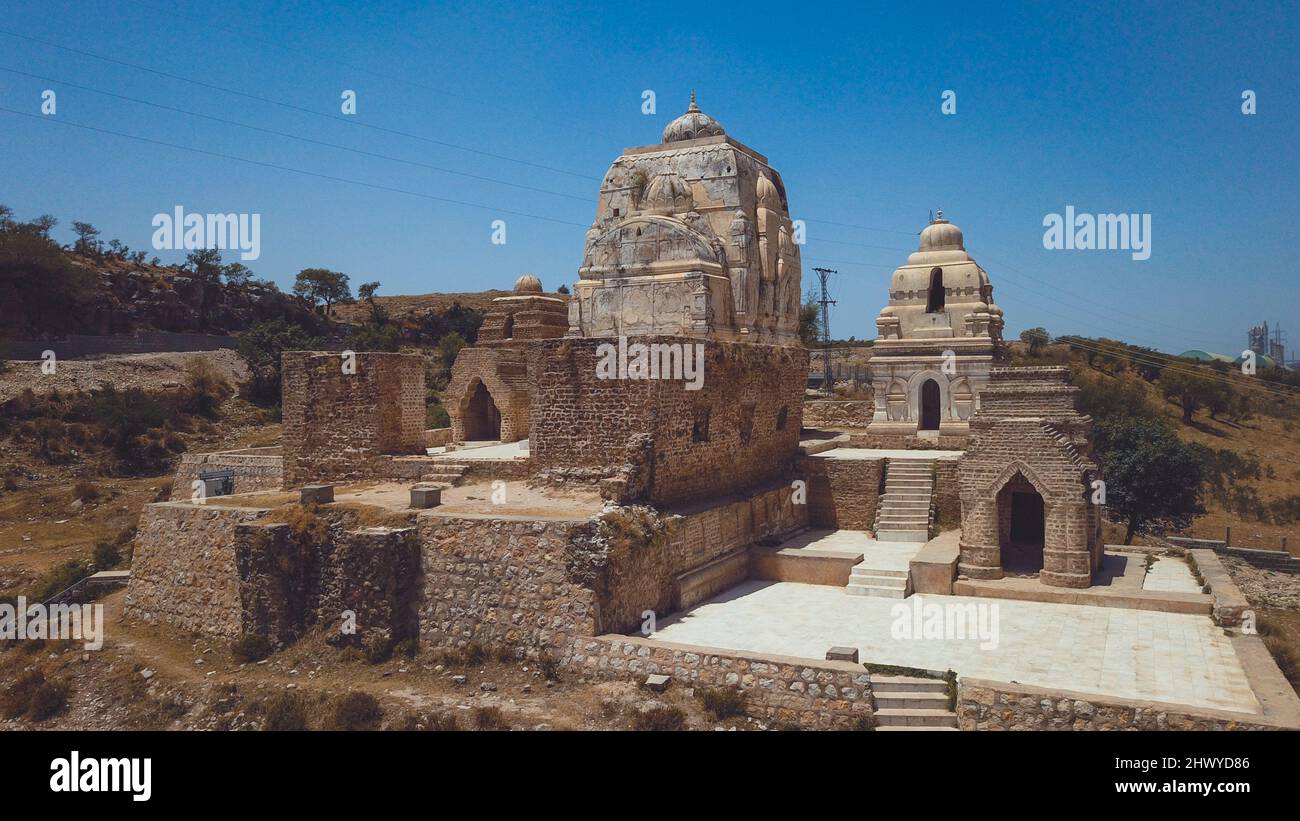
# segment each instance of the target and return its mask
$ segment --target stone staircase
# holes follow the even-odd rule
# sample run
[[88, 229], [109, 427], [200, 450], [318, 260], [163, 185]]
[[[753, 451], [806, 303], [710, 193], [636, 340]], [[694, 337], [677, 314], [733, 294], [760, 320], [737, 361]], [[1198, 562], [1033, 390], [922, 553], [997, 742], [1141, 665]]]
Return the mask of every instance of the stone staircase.
[[959, 729], [956, 713], [948, 709], [947, 681], [939, 679], [899, 676], [892, 677], [872, 676], [872, 687], [875, 704], [876, 731], [954, 731]]
[[896, 459], [890, 458], [887, 465], [885, 493], [880, 497], [875, 525], [876, 539], [880, 541], [923, 542], [929, 540], [933, 484], [934, 461], [927, 459]]
[[873, 569], [865, 567], [865, 563], [860, 563], [850, 568], [850, 578], [845, 589], [848, 594], [902, 599], [911, 594], [910, 572], [906, 570], [884, 569]]
[[469, 468], [467, 464], [444, 462], [435, 462], [433, 469], [422, 474], [420, 481], [424, 482], [440, 484], [450, 487], [458, 485]]

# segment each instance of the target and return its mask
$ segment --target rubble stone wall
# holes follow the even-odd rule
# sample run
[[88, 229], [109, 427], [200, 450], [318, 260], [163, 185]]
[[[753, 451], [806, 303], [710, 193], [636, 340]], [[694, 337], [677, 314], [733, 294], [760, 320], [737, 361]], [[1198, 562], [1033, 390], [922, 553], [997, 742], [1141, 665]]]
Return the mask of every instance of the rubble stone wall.
[[648, 434], [652, 439], [647, 500], [661, 506], [739, 491], [783, 475], [797, 452], [808, 354], [801, 348], [710, 341], [674, 336], [628, 337], [627, 344], [682, 346], [677, 350], [704, 351], [704, 375], [698, 390], [691, 390], [687, 379], [601, 378], [598, 366], [600, 344], [618, 346], [618, 339], [572, 338], [534, 343], [529, 349], [529, 374], [535, 385], [532, 407], [530, 448], [536, 469], [593, 468], [607, 476], [617, 475], [629, 458], [629, 446], [636, 434]]
[[571, 655], [565, 659], [566, 666], [589, 677], [643, 680], [649, 674], [671, 675], [674, 686], [739, 689], [746, 694], [746, 713], [773, 726], [795, 726], [805, 729], [858, 729], [869, 725], [873, 718], [871, 680], [863, 666], [846, 662], [823, 661], [731, 651], [654, 641], [638, 637], [604, 635], [574, 642]]
[[804, 402], [803, 425], [809, 428], [866, 428], [872, 420], [874, 412], [874, 400], [809, 399]]
[[807, 495], [809, 522], [813, 527], [874, 531], [881, 486], [885, 465], [885, 459], [834, 459], [813, 456], [799, 459], [798, 467], [807, 484]]
[[184, 630], [233, 639], [240, 636], [244, 628], [235, 560], [235, 530], [238, 525], [258, 519], [266, 511], [258, 509], [194, 504], [187, 502], [169, 502], [148, 505], [144, 507], [135, 544], [125, 606], [127, 614], [151, 623], [163, 622]]
[[355, 373], [346, 372], [341, 354], [303, 351], [287, 351], [282, 354], [283, 480], [286, 489], [314, 482], [374, 478], [376, 464], [386, 456], [423, 453], [425, 406], [424, 360], [421, 355], [371, 352], [355, 353]]
[[221, 452], [183, 455], [174, 476], [170, 499], [177, 501], [189, 500], [192, 493], [192, 482], [198, 478], [201, 472], [229, 470], [233, 475], [233, 493], [243, 493], [261, 490], [272, 490], [281, 488], [283, 483], [282, 458], [278, 448], [257, 448], [241, 451]]
[[1186, 706], [1052, 690], [1032, 686], [962, 678], [958, 682], [957, 714], [961, 730], [1247, 730], [1280, 729], [1275, 725], [1250, 714], [1237, 714], [1216, 710], [1199, 711]]

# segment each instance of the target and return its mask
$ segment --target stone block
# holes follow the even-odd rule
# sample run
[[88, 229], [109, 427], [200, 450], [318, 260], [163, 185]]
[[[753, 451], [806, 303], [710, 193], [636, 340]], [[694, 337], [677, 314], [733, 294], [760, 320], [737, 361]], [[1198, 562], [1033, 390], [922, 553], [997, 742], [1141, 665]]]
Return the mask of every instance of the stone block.
[[430, 508], [438, 506], [441, 502], [442, 487], [435, 485], [418, 485], [410, 488], [410, 508]]
[[857, 649], [852, 647], [838, 646], [834, 646], [827, 651], [825, 658], [831, 661], [847, 661], [856, 664], [859, 660], [859, 653]]
[[645, 682], [645, 687], [656, 693], [660, 693], [665, 691], [671, 682], [671, 677], [666, 675], [658, 674], [648, 676]]
[[320, 484], [318, 485], [306, 485], [301, 488], [300, 497], [301, 504], [322, 504], [329, 503], [334, 501], [334, 485], [330, 484]]

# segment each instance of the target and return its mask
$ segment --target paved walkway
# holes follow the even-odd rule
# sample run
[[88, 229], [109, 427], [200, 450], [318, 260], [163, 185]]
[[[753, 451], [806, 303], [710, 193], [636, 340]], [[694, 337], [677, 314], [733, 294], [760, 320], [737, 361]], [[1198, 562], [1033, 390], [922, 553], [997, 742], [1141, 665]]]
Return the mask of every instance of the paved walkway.
[[854, 448], [839, 447], [834, 449], [815, 454], [819, 458], [853, 460], [878, 459], [884, 458], [895, 459], [921, 459], [954, 460], [959, 459], [965, 451], [955, 450], [920, 450], [898, 449]]
[[906, 570], [910, 569], [910, 561], [923, 546], [922, 542], [879, 542], [867, 531], [814, 529], [796, 535], [779, 545], [782, 549], [801, 550], [810, 550], [863, 555], [863, 565], [875, 569], [887, 569]]
[[437, 455], [445, 461], [459, 462], [481, 460], [508, 460], [520, 457], [529, 457], [529, 439], [525, 439], [514, 442], [483, 445], [473, 442], [466, 442], [462, 448], [449, 452], [444, 449], [428, 449], [429, 455]]
[[1196, 581], [1186, 561], [1180, 558], [1164, 558], [1157, 558], [1146, 574], [1143, 584], [1143, 590], [1150, 591], [1202, 594], [1201, 587]]
[[[857, 646], [862, 661], [939, 670], [950, 668], [965, 676], [1100, 694], [1246, 712], [1258, 711], [1257, 703], [1228, 638], [1206, 616], [1076, 605], [921, 595], [903, 601], [846, 595], [842, 587], [749, 581], [659, 625], [654, 640], [818, 659], [833, 645]], [[995, 647], [979, 639], [893, 637], [890, 628], [912, 624], [916, 605], [979, 605], [987, 626], [997, 625]]]

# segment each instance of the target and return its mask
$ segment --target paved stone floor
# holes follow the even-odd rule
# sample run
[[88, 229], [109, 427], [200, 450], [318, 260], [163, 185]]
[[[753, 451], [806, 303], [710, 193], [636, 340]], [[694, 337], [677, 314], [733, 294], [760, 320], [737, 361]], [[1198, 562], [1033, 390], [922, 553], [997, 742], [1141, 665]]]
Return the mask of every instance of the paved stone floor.
[[449, 452], [444, 448], [433, 448], [427, 449], [428, 454], [444, 457], [444, 461], [463, 461], [512, 459], [522, 457], [528, 457], [530, 453], [528, 438], [508, 443], [489, 443], [467, 442], [459, 449]]
[[[847, 595], [842, 587], [751, 581], [742, 584], [689, 611], [661, 622], [654, 640], [818, 659], [833, 645], [857, 646], [862, 661], [939, 670], [954, 669], [959, 675], [1100, 694], [1246, 712], [1258, 712], [1258, 705], [1228, 638], [1205, 616], [1062, 604], [918, 595], [904, 601]], [[997, 646], [977, 639], [893, 638], [899, 607], [910, 624], [916, 604], [997, 606]], [[986, 610], [985, 625], [992, 626], [993, 613]]]
[[1189, 593], [1202, 593], [1201, 587], [1196, 581], [1187, 562], [1181, 558], [1162, 557], [1156, 559], [1154, 563], [1148, 570], [1143, 583], [1143, 590], [1151, 591]]
[[868, 531], [847, 530], [811, 529], [791, 537], [781, 544], [781, 549], [810, 550], [863, 555], [863, 566], [875, 569], [886, 569], [909, 570], [910, 561], [925, 544], [920, 542], [879, 542]]
[[962, 456], [963, 451], [951, 450], [927, 450], [856, 448], [839, 447], [815, 455], [820, 458], [850, 460], [879, 459], [883, 458], [896, 459], [917, 459], [956, 460]]

